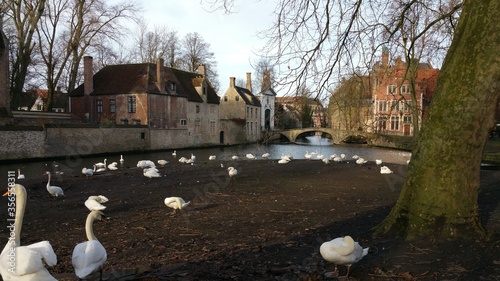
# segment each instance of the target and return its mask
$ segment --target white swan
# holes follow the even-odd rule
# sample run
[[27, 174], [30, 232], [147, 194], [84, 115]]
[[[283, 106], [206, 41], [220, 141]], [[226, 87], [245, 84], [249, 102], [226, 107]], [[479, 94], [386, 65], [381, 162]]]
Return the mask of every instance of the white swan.
[[382, 164], [382, 160], [380, 159], [376, 159], [375, 161], [376, 165], [381, 165]]
[[86, 176], [86, 177], [93, 176], [94, 172], [94, 170], [89, 168], [84, 167], [83, 169], [82, 167], [82, 174]]
[[161, 177], [161, 176], [156, 168], [148, 168], [150, 169], [145, 169], [143, 170], [143, 174], [145, 177], [152, 178], [157, 177]]
[[103, 159], [105, 160], [103, 162], [99, 162], [94, 164], [97, 168], [106, 168], [107, 164], [106, 163], [107, 159]]
[[120, 160], [119, 160], [121, 164], [123, 164], [125, 160], [124, 161], [123, 155], [120, 155]]
[[107, 207], [100, 204], [110, 201], [106, 197], [102, 195], [97, 195], [99, 196], [89, 196], [87, 200], [85, 201], [84, 205], [91, 211], [101, 211], [105, 209]]
[[308, 160], [312, 159], [313, 155], [313, 154], [308, 153], [308, 151], [306, 151], [305, 156], [304, 156], [306, 160]]
[[97, 168], [96, 165], [93, 165], [93, 172], [96, 173], [100, 173], [106, 171], [106, 168]]
[[359, 157], [356, 161], [356, 164], [360, 164], [359, 165], [367, 163], [367, 162], [368, 161], [363, 158]]
[[25, 175], [23, 174], [21, 174], [20, 169], [17, 170], [18, 174], [17, 179], [20, 180], [21, 180], [25, 179]]
[[168, 164], [168, 161], [161, 159], [162, 160], [157, 160], [157, 162], [160, 166], [164, 166], [164, 165]]
[[335, 264], [335, 269], [334, 274], [338, 276], [337, 265], [342, 264], [347, 266], [347, 273], [344, 277], [348, 277], [351, 265], [357, 262], [363, 258], [368, 252], [369, 248], [363, 248], [349, 236], [341, 237], [323, 243], [320, 248], [320, 253], [323, 258], [327, 261]]
[[51, 173], [48, 171], [46, 171], [44, 175], [47, 175], [48, 177], [48, 181], [46, 187], [51, 196], [55, 197], [64, 196], [64, 193], [61, 187], [57, 186], [54, 186], [50, 185], [51, 179]]
[[328, 158], [324, 157], [326, 158], [322, 158], [321, 161], [325, 164], [329, 164], [330, 163]]
[[[25, 246], [20, 245], [21, 230], [22, 226], [26, 203], [26, 191], [23, 185], [16, 184], [3, 195], [15, 194], [16, 201], [15, 222], [7, 227], [12, 231], [9, 240], [0, 255], [0, 274], [3, 280], [26, 280], [49, 281], [57, 281], [47, 270], [43, 265], [54, 266], [57, 264], [57, 257], [48, 241], [44, 241]], [[13, 268], [10, 264], [13, 255], [15, 258], [15, 267], [13, 272]]]
[[237, 169], [235, 169], [235, 168], [231, 166], [232, 167], [229, 167], [227, 168], [229, 176], [232, 177], [236, 176], [238, 173]]
[[144, 169], [148, 168], [155, 167], [155, 165], [153, 161], [149, 160], [140, 160], [139, 162], [138, 160], [137, 167], [140, 168]]
[[253, 154], [249, 153], [247, 153], [246, 156], [247, 159], [254, 160], [256, 158]]
[[105, 249], [95, 236], [93, 230], [93, 222], [96, 220], [106, 221], [104, 214], [100, 211], [91, 211], [87, 217], [85, 228], [88, 241], [77, 244], [73, 250], [72, 259], [72, 263], [75, 270], [75, 274], [81, 279], [86, 277], [95, 272], [100, 271], [100, 280], [102, 280], [102, 270], [104, 262], [107, 260], [107, 254]]
[[177, 154], [175, 149], [174, 152], [173, 151], [172, 156], [176, 157]]
[[284, 158], [280, 158], [282, 159], [278, 160], [278, 163], [281, 164], [286, 164], [290, 162], [290, 159]]
[[233, 160], [237, 160], [240, 158], [236, 155], [234, 155], [230, 158]]
[[209, 158], [209, 160], [215, 160], [216, 158], [216, 156], [214, 155], [210, 155]]
[[380, 170], [380, 173], [383, 174], [390, 174], [394, 172], [389, 168], [386, 166], [382, 166]]
[[262, 156], [262, 158], [267, 159], [270, 155], [270, 153], [264, 153]]
[[106, 167], [110, 170], [116, 170], [119, 168], [117, 167], [118, 163], [117, 162], [113, 162], [111, 163]]
[[185, 201], [185, 200], [180, 197], [168, 197], [164, 199], [164, 204], [168, 207], [174, 209], [174, 210], [179, 209], [179, 210], [186, 207], [190, 204], [190, 201], [186, 202]]

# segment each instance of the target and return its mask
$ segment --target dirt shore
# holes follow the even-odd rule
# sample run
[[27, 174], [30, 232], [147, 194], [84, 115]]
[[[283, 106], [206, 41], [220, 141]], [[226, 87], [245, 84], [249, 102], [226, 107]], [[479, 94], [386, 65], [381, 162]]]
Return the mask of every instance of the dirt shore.
[[[49, 271], [59, 280], [77, 280], [71, 262], [72, 247], [86, 239], [84, 225], [88, 211], [83, 204], [88, 196], [101, 194], [109, 198], [105, 214], [111, 218], [108, 223], [95, 222], [94, 232], [107, 250], [108, 259], [105, 265], [105, 280], [326, 280], [324, 273], [333, 269], [333, 265], [324, 261], [318, 252], [321, 243], [339, 236], [350, 235], [364, 247], [370, 247], [369, 254], [351, 268], [351, 280], [500, 280], [500, 236], [494, 234], [490, 240], [474, 239], [470, 241], [402, 241], [394, 238], [372, 236], [371, 229], [383, 220], [398, 197], [406, 172], [406, 165], [385, 164], [396, 173], [389, 175], [380, 175], [380, 167], [371, 162], [361, 165], [350, 163], [326, 165], [319, 161], [294, 160], [287, 164], [264, 160], [248, 161], [199, 161], [194, 165], [182, 164], [172, 159], [171, 163], [159, 168], [162, 177], [150, 179], [143, 176], [135, 163], [126, 163], [116, 171], [108, 171], [90, 178], [62, 176], [54, 177], [52, 184], [61, 186], [66, 194], [65, 198], [51, 199], [45, 189], [46, 178], [41, 177], [18, 181], [26, 187], [29, 196], [22, 231], [21, 241], [24, 245], [44, 240], [50, 241], [58, 257], [58, 264]], [[500, 233], [500, 171], [483, 170], [479, 205], [482, 224], [488, 231]], [[164, 197], [179, 196], [192, 203], [188, 207], [175, 214], [163, 204]], [[226, 168], [231, 165], [238, 169], [238, 176], [228, 178]], [[4, 227], [0, 231], [3, 243], [7, 242], [8, 230]], [[0, 219], [7, 221], [6, 211], [0, 213]], [[339, 267], [340, 273], [345, 274], [345, 267]], [[6, 206], [7, 200], [2, 197], [2, 206]]]

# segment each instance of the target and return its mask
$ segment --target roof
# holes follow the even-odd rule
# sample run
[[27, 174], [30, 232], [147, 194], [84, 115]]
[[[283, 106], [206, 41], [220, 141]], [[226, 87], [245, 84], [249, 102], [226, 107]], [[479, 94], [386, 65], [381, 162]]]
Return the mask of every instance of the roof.
[[269, 88], [261, 92], [261, 95], [273, 96], [277, 96], [276, 92], [271, 88]]
[[[190, 101], [199, 102], [203, 102], [203, 100], [196, 90], [196, 87], [201, 86], [204, 80], [203, 75], [167, 67], [165, 67], [165, 78], [166, 82], [164, 91], [160, 90], [156, 82], [156, 64], [150, 63], [145, 63], [141, 64], [110, 65], [103, 68], [93, 76], [93, 83], [94, 91], [90, 95], [114, 95], [136, 93], [143, 93], [163, 95], [173, 95], [187, 98]], [[213, 88], [207, 79], [207, 103], [219, 104], [220, 100]], [[69, 94], [69, 96], [83, 96], [84, 92], [84, 84], [82, 84]], [[171, 91], [167, 84], [172, 81], [177, 85], [175, 93]]]
[[237, 86], [234, 87], [238, 94], [240, 95], [247, 105], [258, 106], [256, 107], [261, 107], [261, 104], [259, 99], [253, 95], [251, 91], [249, 89]]

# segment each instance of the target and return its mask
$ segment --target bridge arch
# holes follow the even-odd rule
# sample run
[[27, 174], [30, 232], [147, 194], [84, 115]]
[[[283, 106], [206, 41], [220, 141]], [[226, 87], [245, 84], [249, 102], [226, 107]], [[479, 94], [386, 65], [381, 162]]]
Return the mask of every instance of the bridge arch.
[[[338, 130], [330, 128], [301, 128], [299, 129], [293, 129], [287, 130], [275, 131], [275, 133], [280, 135], [281, 137], [286, 138], [289, 142], [294, 143], [296, 142], [297, 138], [304, 134], [316, 134], [320, 133], [332, 139], [334, 144], [339, 144], [346, 141], [349, 142], [350, 141], [357, 140], [354, 142], [361, 143], [371, 143], [372, 134], [365, 132], [360, 131], [356, 131]], [[361, 142], [358, 141], [361, 140]]]

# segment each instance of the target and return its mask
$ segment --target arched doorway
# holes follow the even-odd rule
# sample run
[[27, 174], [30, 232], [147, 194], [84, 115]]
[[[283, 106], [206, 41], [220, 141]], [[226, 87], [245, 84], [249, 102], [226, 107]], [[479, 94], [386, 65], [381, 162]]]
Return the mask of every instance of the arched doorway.
[[267, 131], [271, 130], [270, 125], [270, 117], [271, 119], [270, 115], [271, 111], [270, 109], [266, 109], [265, 112], [265, 123], [264, 127], [265, 125], [265, 130]]

